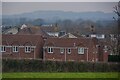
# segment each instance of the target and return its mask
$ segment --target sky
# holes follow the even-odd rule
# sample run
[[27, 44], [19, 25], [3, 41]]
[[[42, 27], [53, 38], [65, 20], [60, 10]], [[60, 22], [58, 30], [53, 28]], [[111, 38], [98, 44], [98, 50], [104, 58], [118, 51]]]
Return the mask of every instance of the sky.
[[114, 9], [113, 8], [116, 4], [117, 6], [117, 2], [2, 2], [2, 14], [5, 15], [9, 15], [18, 14], [31, 12], [35, 11], [44, 10], [56, 10], [65, 11], [80, 12], [90, 12], [88, 11], [92, 12], [95, 11], [93, 12], [99, 11], [107, 13], [113, 12]]

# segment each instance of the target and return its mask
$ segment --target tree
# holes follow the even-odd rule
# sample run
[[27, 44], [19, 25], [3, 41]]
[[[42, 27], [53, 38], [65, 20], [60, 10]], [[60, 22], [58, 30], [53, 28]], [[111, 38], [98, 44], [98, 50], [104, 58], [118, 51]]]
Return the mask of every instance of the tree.
[[71, 29], [73, 26], [73, 22], [74, 21], [67, 19], [62, 22], [64, 30], [68, 33], [72, 31], [72, 29]]
[[40, 26], [46, 22], [42, 19], [40, 18], [36, 19], [31, 23], [36, 26]]
[[[116, 36], [116, 41], [117, 39], [116, 43], [117, 41], [117, 46], [115, 47], [114, 48], [113, 50], [115, 51], [116, 52], [114, 53], [120, 54], [120, 0], [118, 3], [114, 8], [115, 15], [116, 13], [118, 17], [117, 18], [116, 20], [113, 16], [113, 18], [117, 21], [118, 25], [117, 24], [118, 28], [117, 31], [118, 29]], [[114, 42], [114, 44], [115, 44], [115, 43]], [[115, 50], [114, 49], [117, 49]]]
[[117, 17], [118, 27], [118, 34], [120, 34], [120, 2], [119, 0], [118, 5], [115, 6], [114, 9], [115, 14], [117, 14], [118, 18]]

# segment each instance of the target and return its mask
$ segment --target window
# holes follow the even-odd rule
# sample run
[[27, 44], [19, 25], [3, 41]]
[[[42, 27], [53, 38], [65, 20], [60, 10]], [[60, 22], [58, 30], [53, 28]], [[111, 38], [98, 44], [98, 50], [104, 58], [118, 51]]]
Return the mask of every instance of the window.
[[6, 52], [6, 47], [5, 46], [1, 46], [1, 52]]
[[78, 48], [78, 54], [84, 54], [84, 48]]
[[48, 48], [48, 53], [53, 53], [53, 48], [49, 47], [51, 48]]
[[25, 46], [25, 52], [30, 53], [31, 51], [31, 47], [29, 46]]
[[64, 48], [60, 48], [60, 53], [64, 53]]
[[68, 49], [68, 54], [70, 54], [71, 53], [71, 49], [69, 47]]
[[18, 46], [13, 46], [12, 49], [13, 47], [13, 52], [18, 52]]
[[104, 49], [104, 51], [107, 52], [108, 50], [108, 48], [105, 44]]

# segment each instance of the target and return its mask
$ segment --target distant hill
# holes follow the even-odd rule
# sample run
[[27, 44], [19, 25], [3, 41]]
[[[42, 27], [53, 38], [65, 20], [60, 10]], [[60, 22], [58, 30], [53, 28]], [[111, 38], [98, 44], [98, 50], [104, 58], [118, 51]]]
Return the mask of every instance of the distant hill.
[[77, 33], [79, 32], [83, 34], [89, 33], [90, 31], [89, 27], [92, 25], [94, 25], [96, 28], [96, 32], [99, 33], [105, 33], [107, 34], [116, 32], [116, 29], [118, 28], [115, 28], [117, 25], [116, 21], [113, 20], [113, 16], [114, 17], [118, 16], [114, 13], [95, 12], [73, 12], [57, 11], [37, 11], [33, 12], [27, 13], [12, 15], [2, 15], [2, 25], [6, 26], [5, 27], [9, 26], [7, 27], [19, 26], [23, 24], [29, 24], [37, 26], [49, 24], [53, 24], [57, 23], [60, 27], [62, 31], [63, 30], [67, 32], [74, 32], [72, 33], [77, 32]]
[[75, 20], [81, 18], [79, 19], [88, 20], [96, 21], [99, 20], [112, 20], [114, 15], [115, 16], [117, 16], [113, 13], [109, 13], [99, 12], [72, 12], [68, 11], [70, 12], [58, 11], [37, 11], [33, 12], [27, 13], [12, 15], [4, 15], [3, 13], [3, 19], [6, 18], [11, 18], [9, 19], [16, 18], [23, 18], [34, 19], [41, 18], [47, 20], [53, 20], [53, 21], [61, 19], [61, 20], [68, 19]]

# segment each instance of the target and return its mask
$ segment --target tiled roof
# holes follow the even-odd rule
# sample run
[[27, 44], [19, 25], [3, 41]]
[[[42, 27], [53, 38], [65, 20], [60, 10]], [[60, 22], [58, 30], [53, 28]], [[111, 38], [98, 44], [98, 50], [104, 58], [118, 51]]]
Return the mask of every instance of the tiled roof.
[[61, 38], [77, 38], [77, 37], [70, 33], [68, 33], [62, 36], [59, 37]]
[[18, 31], [18, 27], [13, 27], [11, 28], [10, 28], [2, 32], [2, 34], [8, 34], [12, 33], [16, 34]]
[[39, 35], [10, 35], [6, 34], [8, 35], [2, 35], [2, 45], [9, 45], [7, 46], [12, 45], [17, 45], [21, 46], [28, 45], [34, 46], [39, 45], [43, 43], [43, 38]]
[[20, 29], [18, 33], [16, 33], [22, 35], [20, 34], [24, 35], [31, 34], [37, 35], [41, 35], [46, 37], [50, 36], [48, 34], [39, 27], [33, 26], [35, 27], [26, 27], [22, 29]]
[[54, 26], [41, 26], [41, 29], [46, 32], [58, 32], [58, 30], [59, 32], [58, 27]]
[[92, 45], [96, 45], [94, 40], [91, 38], [85, 38], [81, 37], [83, 38], [48, 38], [45, 42], [44, 48], [46, 46], [62, 47], [71, 47], [75, 46], [76, 48], [76, 46], [85, 47]]

